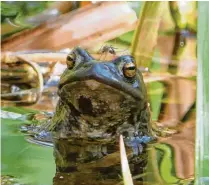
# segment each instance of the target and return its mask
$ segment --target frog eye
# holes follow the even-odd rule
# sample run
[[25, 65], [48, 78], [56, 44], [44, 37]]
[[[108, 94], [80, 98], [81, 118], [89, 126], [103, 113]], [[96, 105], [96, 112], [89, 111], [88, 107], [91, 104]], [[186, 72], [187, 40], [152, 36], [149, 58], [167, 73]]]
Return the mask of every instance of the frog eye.
[[68, 55], [66, 59], [66, 61], [68, 68], [68, 69], [72, 69], [74, 67], [76, 60], [76, 54], [73, 52], [69, 54]]
[[133, 78], [136, 74], [136, 67], [134, 63], [133, 62], [129, 62], [129, 63], [124, 64], [123, 69], [123, 73], [125, 77], [129, 78]]

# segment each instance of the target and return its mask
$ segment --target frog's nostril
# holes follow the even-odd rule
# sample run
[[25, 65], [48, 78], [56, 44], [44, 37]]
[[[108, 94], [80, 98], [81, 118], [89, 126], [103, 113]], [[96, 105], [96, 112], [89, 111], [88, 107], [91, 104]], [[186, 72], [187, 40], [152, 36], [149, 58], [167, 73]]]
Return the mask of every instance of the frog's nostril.
[[84, 114], [92, 114], [93, 108], [92, 104], [90, 99], [82, 96], [80, 96], [80, 98], [78, 100], [79, 107], [80, 111]]

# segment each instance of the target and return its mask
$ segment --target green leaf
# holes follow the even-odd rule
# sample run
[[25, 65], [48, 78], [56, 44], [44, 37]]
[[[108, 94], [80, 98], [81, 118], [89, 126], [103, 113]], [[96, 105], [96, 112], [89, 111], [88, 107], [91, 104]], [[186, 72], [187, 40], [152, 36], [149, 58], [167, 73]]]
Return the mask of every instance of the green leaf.
[[41, 112], [40, 111], [32, 109], [21, 107], [2, 107], [1, 110], [8, 111], [8, 112], [12, 112], [22, 114], [37, 113]]
[[125, 43], [130, 44], [132, 40], [134, 32], [133, 31], [129, 31], [131, 32], [128, 32], [118, 37], [119, 40]]
[[150, 67], [151, 61], [153, 55], [154, 49], [156, 45], [158, 36], [158, 32], [163, 13], [164, 13], [167, 4], [164, 2], [153, 2], [149, 1], [151, 2], [144, 2], [141, 10], [139, 19], [138, 24], [135, 31], [132, 43], [131, 53], [134, 57], [138, 66]]
[[3, 16], [10, 17], [14, 17], [18, 14], [19, 10], [20, 10], [18, 6], [14, 4], [8, 4], [4, 2], [1, 2], [1, 15]]
[[209, 181], [208, 177], [209, 171], [209, 114], [209, 2], [198, 2], [198, 35], [197, 33], [198, 39], [198, 66], [197, 89], [197, 110], [196, 131], [196, 184], [204, 184]]

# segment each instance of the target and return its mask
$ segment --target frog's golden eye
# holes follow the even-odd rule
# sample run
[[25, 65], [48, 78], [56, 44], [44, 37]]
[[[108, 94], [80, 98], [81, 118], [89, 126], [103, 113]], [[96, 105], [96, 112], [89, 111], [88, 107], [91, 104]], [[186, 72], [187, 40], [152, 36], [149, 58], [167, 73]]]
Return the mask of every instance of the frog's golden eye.
[[133, 62], [129, 62], [129, 63], [124, 64], [123, 69], [123, 73], [125, 77], [129, 78], [133, 78], [136, 74], [136, 67], [134, 63]]
[[74, 67], [76, 61], [76, 57], [75, 53], [71, 53], [69, 54], [68, 55], [66, 61], [68, 68], [71, 69]]

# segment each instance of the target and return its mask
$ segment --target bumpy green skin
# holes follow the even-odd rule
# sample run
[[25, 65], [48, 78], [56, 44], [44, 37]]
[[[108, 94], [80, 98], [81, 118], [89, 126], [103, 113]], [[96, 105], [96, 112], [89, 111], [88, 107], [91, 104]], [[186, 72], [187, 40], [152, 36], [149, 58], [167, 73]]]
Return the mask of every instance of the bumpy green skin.
[[[134, 78], [126, 78], [123, 73], [123, 68], [124, 64], [135, 61], [130, 55], [122, 56], [112, 61], [107, 62], [97, 61], [92, 58], [86, 51], [77, 47], [74, 51], [76, 58], [75, 66], [71, 69], [66, 69], [60, 80], [58, 93], [60, 98], [56, 108], [56, 111], [51, 123], [50, 129], [53, 133], [54, 139], [54, 153], [56, 161], [57, 172], [79, 172], [81, 175], [86, 167], [79, 167], [79, 165], [88, 163], [102, 158], [108, 154], [118, 151], [118, 147], [116, 144], [120, 134], [123, 134], [125, 138], [140, 137], [150, 135], [150, 112], [147, 103], [147, 98], [145, 85], [141, 74], [138, 70]], [[114, 169], [114, 175], [121, 168], [117, 166], [118, 170]]]

